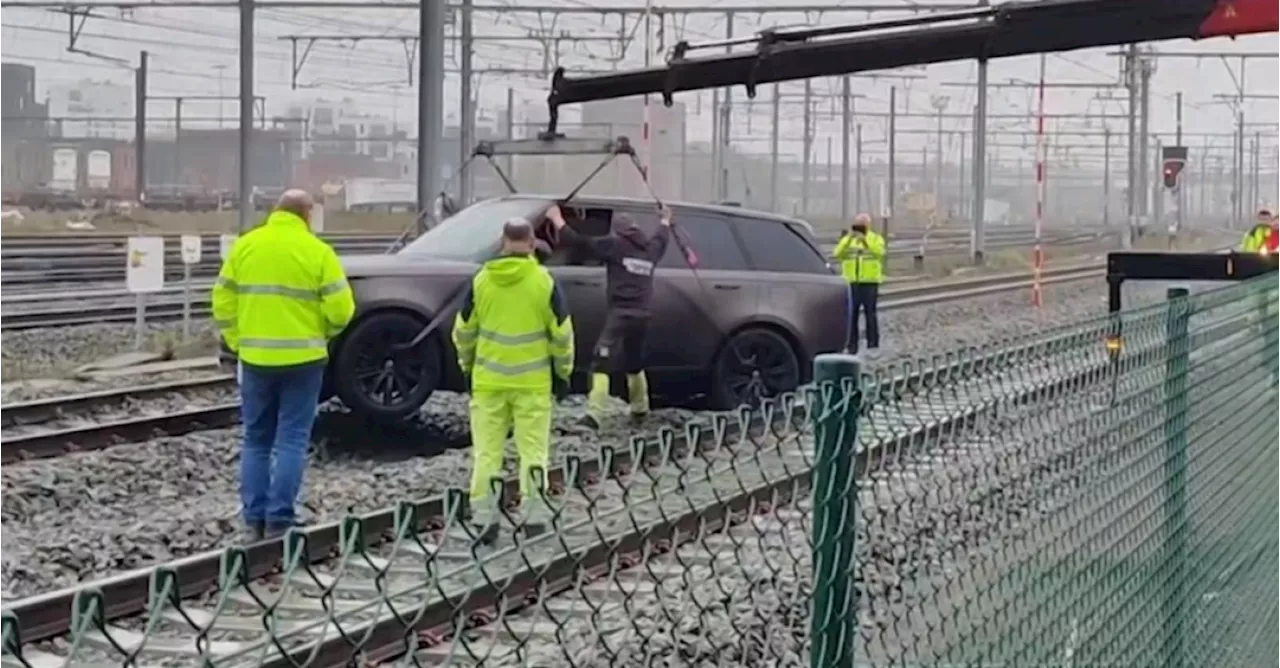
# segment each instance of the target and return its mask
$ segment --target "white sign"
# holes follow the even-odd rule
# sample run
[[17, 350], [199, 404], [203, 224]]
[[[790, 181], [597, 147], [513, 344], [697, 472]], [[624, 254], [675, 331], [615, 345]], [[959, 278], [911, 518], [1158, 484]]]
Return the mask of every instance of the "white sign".
[[237, 237], [237, 235], [231, 234], [224, 234], [220, 236], [220, 258], [225, 261], [229, 255]]
[[313, 232], [318, 234], [324, 232], [324, 215], [325, 213], [323, 205], [314, 204], [310, 212], [310, 227]]
[[161, 291], [164, 287], [164, 237], [130, 237], [127, 244], [126, 271], [126, 287], [132, 293], [149, 293]]
[[180, 239], [181, 247], [181, 256], [184, 264], [191, 265], [200, 263], [202, 255], [202, 237], [199, 235], [182, 235]]

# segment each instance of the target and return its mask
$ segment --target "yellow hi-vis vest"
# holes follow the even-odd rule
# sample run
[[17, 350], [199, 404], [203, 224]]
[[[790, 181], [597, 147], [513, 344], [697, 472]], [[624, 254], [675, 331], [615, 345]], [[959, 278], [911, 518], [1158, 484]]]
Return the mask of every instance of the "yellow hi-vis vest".
[[574, 357], [572, 321], [562, 296], [549, 272], [531, 256], [509, 255], [486, 262], [472, 280], [461, 309], [456, 317], [452, 337], [462, 372], [471, 377], [472, 390], [493, 389], [497, 390], [520, 389], [551, 392], [552, 374], [567, 380], [572, 373]]
[[841, 273], [848, 283], [883, 283], [883, 261], [886, 251], [886, 245], [884, 237], [869, 229], [862, 238], [850, 233], [845, 233], [838, 242], [832, 255], [841, 262]]
[[1241, 246], [1241, 250], [1245, 252], [1265, 252], [1266, 248], [1266, 242], [1271, 232], [1270, 224], [1257, 224], [1248, 231], [1242, 241]]
[[265, 223], [238, 238], [223, 264], [212, 294], [213, 316], [225, 342], [246, 364], [269, 367], [290, 366], [325, 360], [328, 356], [327, 343], [351, 321], [355, 308], [353, 295], [334, 249], [311, 232], [306, 221], [297, 215], [286, 211], [275, 211], [270, 214]]

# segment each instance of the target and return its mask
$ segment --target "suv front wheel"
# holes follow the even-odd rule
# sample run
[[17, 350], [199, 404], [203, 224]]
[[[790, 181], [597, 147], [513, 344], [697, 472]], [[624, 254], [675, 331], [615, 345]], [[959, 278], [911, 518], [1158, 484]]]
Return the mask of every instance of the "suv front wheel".
[[380, 422], [392, 422], [417, 412], [440, 383], [443, 354], [438, 337], [434, 333], [413, 349], [398, 352], [395, 347], [411, 342], [425, 326], [419, 317], [403, 312], [388, 311], [373, 313], [359, 321], [345, 337], [334, 359], [334, 386], [338, 396], [352, 411]]
[[761, 327], [750, 327], [734, 333], [722, 347], [713, 364], [709, 396], [712, 410], [731, 410], [742, 405], [757, 406], [762, 399], [776, 396], [797, 389], [802, 381], [798, 355], [788, 340], [777, 332]]

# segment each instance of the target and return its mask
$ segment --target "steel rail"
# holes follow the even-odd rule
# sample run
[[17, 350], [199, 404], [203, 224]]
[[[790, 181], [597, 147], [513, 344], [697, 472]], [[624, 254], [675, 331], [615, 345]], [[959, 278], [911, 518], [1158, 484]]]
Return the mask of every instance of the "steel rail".
[[[350, 638], [364, 638], [361, 657], [375, 663], [415, 649], [404, 647], [411, 630], [423, 637], [443, 638], [460, 614], [496, 609], [512, 612], [564, 591], [582, 581], [579, 574], [598, 575], [611, 563], [630, 567], [735, 521], [735, 516], [764, 502], [790, 502], [790, 493], [805, 490], [811, 482], [812, 466], [805, 466], [782, 477], [715, 497], [716, 501], [677, 513], [661, 513], [662, 520], [633, 528], [604, 542], [584, 545], [517, 568], [515, 572], [483, 578], [482, 584], [433, 600], [406, 626], [403, 616], [385, 613], [303, 644], [281, 643], [289, 653], [268, 652], [268, 666], [307, 665], [326, 668], [348, 665], [351, 658]], [[864, 476], [873, 458], [884, 452], [908, 455], [935, 438], [1013, 403], [1057, 396], [1112, 368], [1101, 354], [1093, 361], [1075, 365], [1054, 377], [1045, 373], [1027, 382], [1025, 370], [1010, 364], [987, 367], [988, 374], [1006, 382], [987, 385], [998, 389], [1000, 401], [974, 401], [957, 411], [948, 389], [956, 380], [945, 368], [891, 380], [888, 384], [924, 392], [937, 388], [946, 410], [933, 410], [926, 395], [905, 422], [914, 426], [905, 432], [881, 420], [866, 420], [877, 432], [876, 447], [859, 449], [855, 470]], [[243, 573], [228, 573], [223, 550], [197, 555], [164, 565], [123, 574], [91, 584], [105, 621], [138, 614], [155, 604], [148, 585], [161, 568], [169, 575], [179, 598], [192, 598], [215, 588], [238, 585], [244, 576], [254, 582], [277, 572], [285, 551], [282, 539], [274, 539], [243, 547]], [[548, 472], [552, 491], [624, 475], [652, 460], [687, 459], [708, 444], [769, 437], [779, 425], [794, 425], [802, 416], [793, 399], [783, 399], [758, 422], [742, 412], [736, 426], [726, 414], [715, 415], [707, 428], [641, 440], [630, 449], [605, 451], [599, 459], [567, 458], [565, 465]], [[399, 521], [410, 520], [418, 533], [445, 527], [460, 502], [459, 491], [360, 516], [357, 521], [326, 524], [303, 531], [294, 546], [308, 565], [334, 560], [342, 531], [352, 532], [365, 548], [385, 543]], [[17, 601], [5, 611], [20, 623], [22, 640], [29, 643], [68, 633], [76, 587]], [[1198, 341], [1223, 343], [1248, 327], [1234, 318], [1193, 335]], [[270, 641], [259, 639], [236, 651], [260, 650]], [[321, 620], [294, 620], [296, 628], [327, 624]], [[515, 494], [519, 484], [514, 478], [506, 481], [506, 493]], [[1056, 350], [1053, 338], [1039, 342], [1042, 350]], [[863, 412], [876, 412], [875, 393]], [[901, 413], [885, 410], [885, 414], [903, 422]], [[962, 363], [961, 371], [972, 370], [971, 361]], [[1144, 351], [1138, 350], [1134, 359], [1144, 359]], [[289, 632], [310, 639], [305, 631]]]
[[235, 378], [233, 374], [221, 374], [214, 376], [85, 393], [49, 397], [0, 405], [0, 426], [6, 428], [33, 425], [67, 416], [72, 413], [84, 413], [103, 408], [121, 408], [133, 401], [144, 401], [178, 392], [220, 389], [234, 384]]

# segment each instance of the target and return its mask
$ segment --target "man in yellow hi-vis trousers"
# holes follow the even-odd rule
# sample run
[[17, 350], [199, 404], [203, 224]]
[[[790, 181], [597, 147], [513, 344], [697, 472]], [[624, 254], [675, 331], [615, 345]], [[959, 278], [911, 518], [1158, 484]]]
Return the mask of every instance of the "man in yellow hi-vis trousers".
[[545, 501], [554, 376], [567, 382], [572, 372], [574, 351], [572, 322], [562, 295], [550, 273], [535, 260], [535, 236], [531, 224], [518, 218], [504, 224], [501, 255], [485, 263], [472, 280], [455, 322], [452, 336], [462, 373], [470, 377], [471, 392], [470, 411], [473, 463], [470, 491], [471, 518], [481, 544], [492, 544], [499, 535], [499, 519], [493, 480], [502, 474], [505, 440], [513, 430], [519, 460], [521, 509], [526, 537], [544, 532], [551, 513]]
[[328, 358], [328, 342], [350, 322], [355, 308], [353, 295], [334, 249], [313, 234], [308, 223], [314, 201], [306, 191], [288, 190], [264, 223], [238, 238], [224, 262], [212, 293], [212, 311], [226, 350], [237, 357], [244, 441], [240, 464], [240, 490], [243, 518], [253, 539], [282, 534], [295, 524], [295, 504], [307, 464], [307, 451]]

